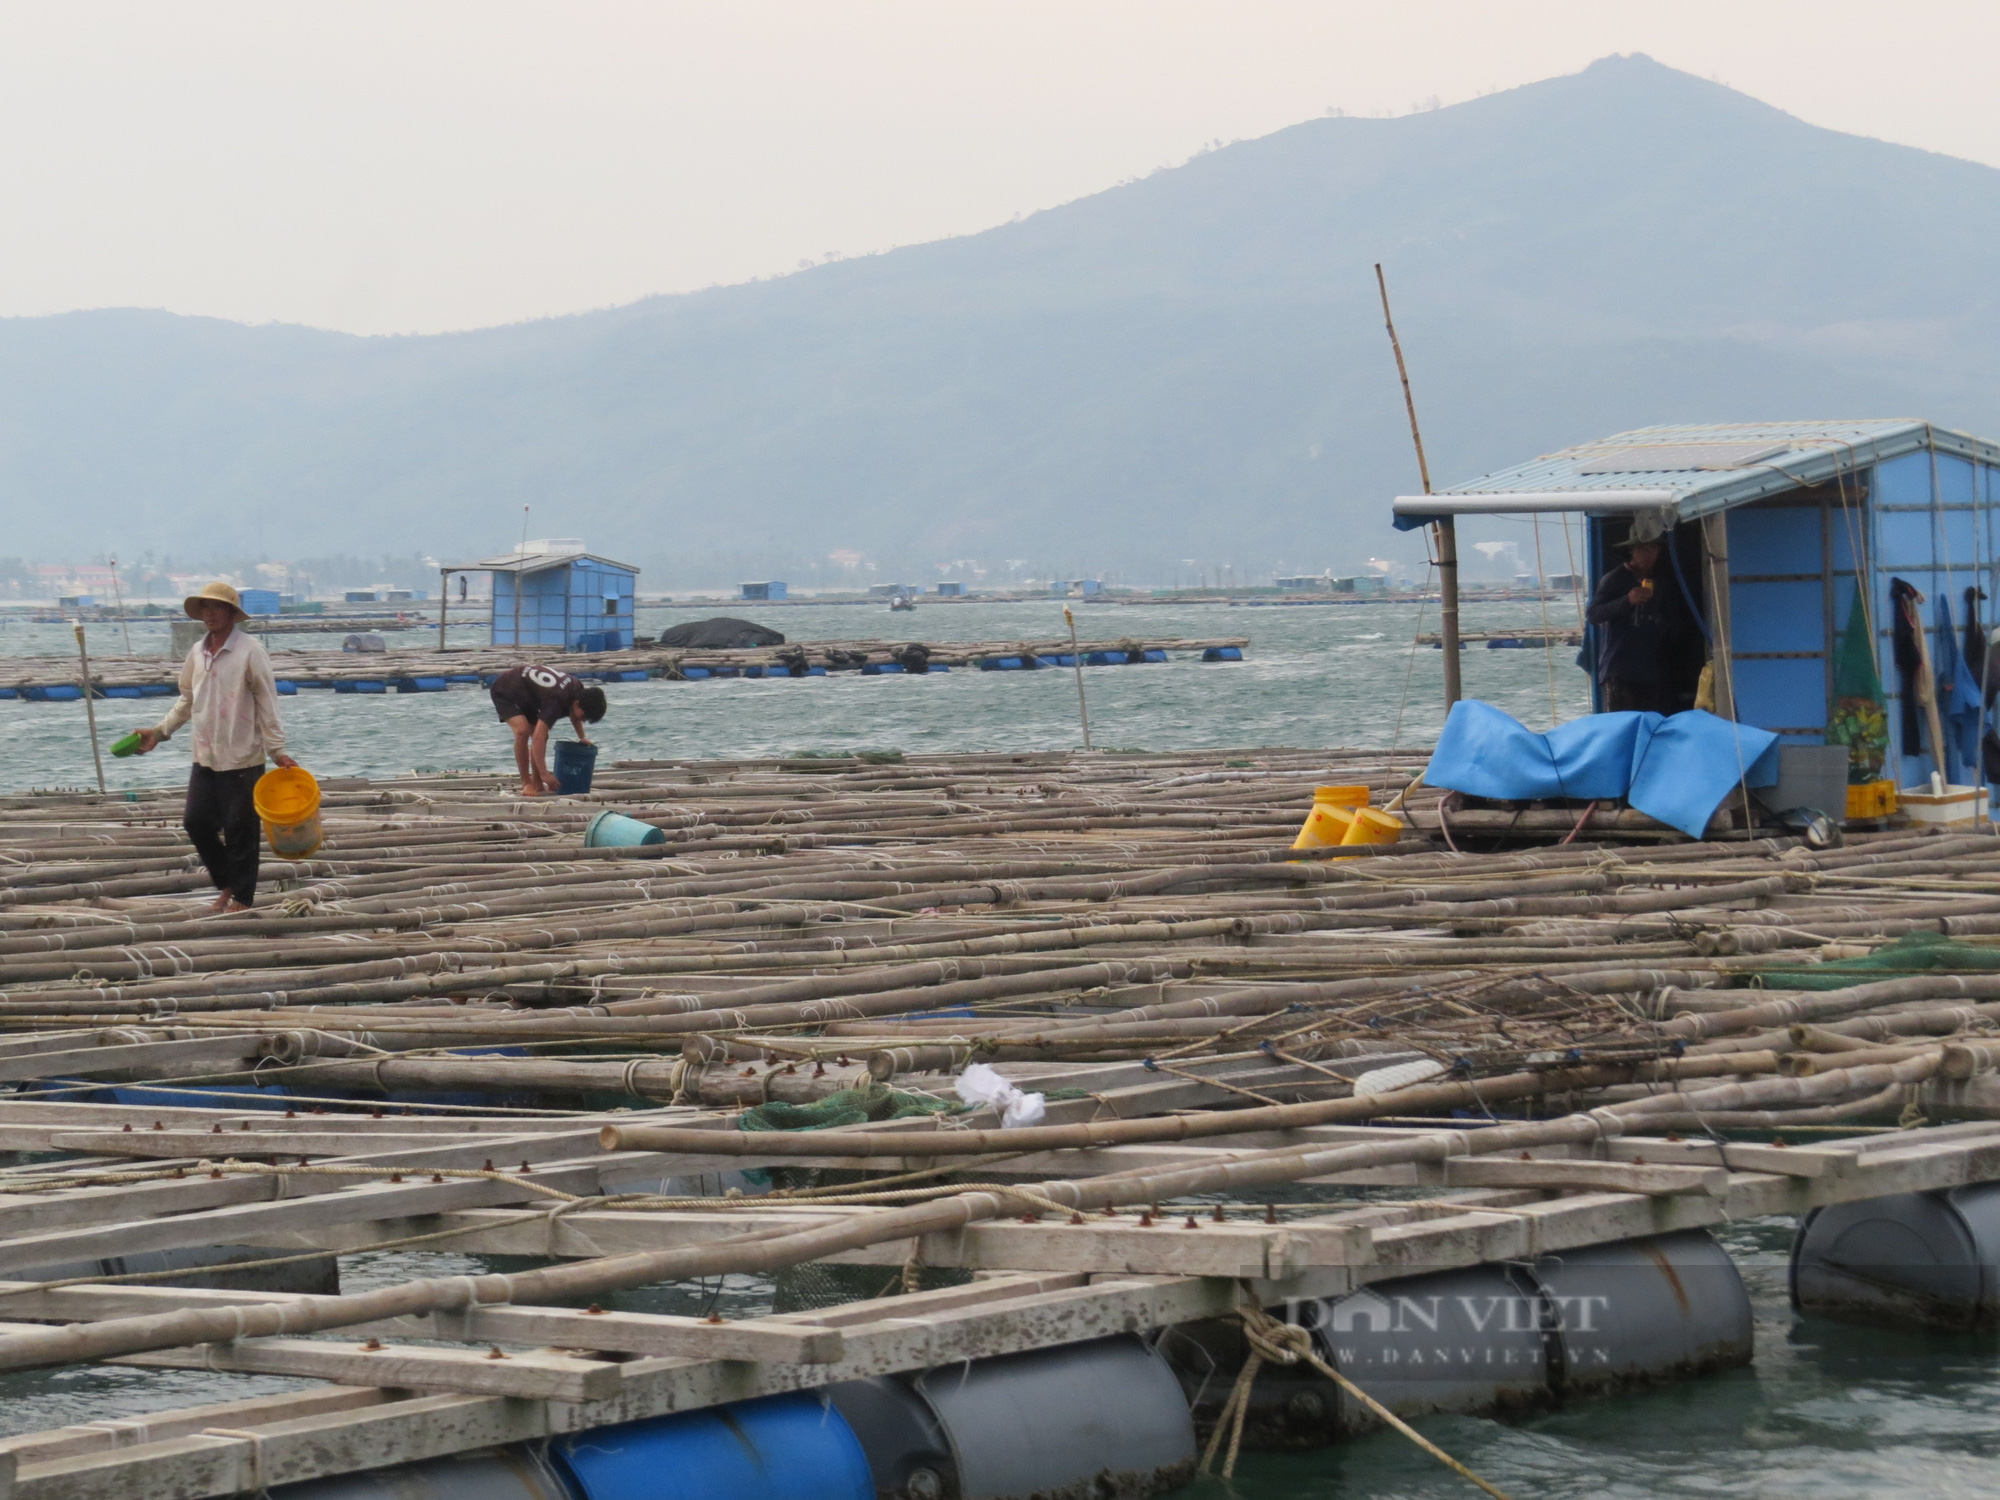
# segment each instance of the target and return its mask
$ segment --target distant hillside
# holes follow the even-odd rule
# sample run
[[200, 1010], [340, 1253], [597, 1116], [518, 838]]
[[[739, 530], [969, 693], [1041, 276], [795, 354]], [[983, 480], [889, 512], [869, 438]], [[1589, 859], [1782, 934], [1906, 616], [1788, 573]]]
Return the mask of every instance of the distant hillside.
[[154, 547], [186, 557], [205, 534], [215, 555], [420, 551], [462, 557], [511, 542], [530, 501], [537, 534], [569, 534], [646, 565], [652, 585], [741, 576], [809, 578], [840, 548], [868, 553], [886, 577], [961, 558], [1164, 577], [1185, 557], [1257, 571], [1355, 566], [1372, 551], [1414, 556], [1386, 527], [1386, 500], [1416, 481], [1369, 265], [1387, 263], [1438, 482], [1451, 482], [1561, 444], [1644, 422], [1914, 414], [1993, 435], [2000, 336], [1991, 263], [2000, 235], [2000, 171], [1821, 129], [1645, 58], [1613, 58], [1569, 76], [1426, 114], [1309, 122], [985, 233], [820, 267], [784, 278], [463, 335], [377, 339], [122, 310], [0, 321], [0, 552], [53, 557]]

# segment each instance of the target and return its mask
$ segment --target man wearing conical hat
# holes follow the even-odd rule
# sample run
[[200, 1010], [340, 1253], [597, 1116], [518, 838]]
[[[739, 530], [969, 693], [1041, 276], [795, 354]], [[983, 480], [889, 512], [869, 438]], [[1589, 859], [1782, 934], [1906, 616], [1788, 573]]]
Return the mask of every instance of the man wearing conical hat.
[[285, 753], [285, 738], [278, 712], [275, 678], [264, 645], [239, 627], [247, 617], [235, 587], [215, 581], [184, 601], [185, 613], [206, 625], [207, 633], [189, 652], [180, 669], [178, 698], [157, 726], [140, 732], [139, 754], [148, 753], [186, 724], [193, 721], [192, 765], [183, 824], [218, 894], [210, 910], [218, 913], [250, 909], [254, 901], [262, 833], [252, 795], [268, 759], [285, 768], [297, 763]]

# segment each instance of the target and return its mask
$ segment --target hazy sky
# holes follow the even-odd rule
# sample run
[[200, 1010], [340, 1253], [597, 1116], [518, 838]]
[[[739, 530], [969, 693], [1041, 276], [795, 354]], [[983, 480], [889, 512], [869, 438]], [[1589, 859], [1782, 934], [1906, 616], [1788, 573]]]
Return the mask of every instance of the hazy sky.
[[127, 305], [372, 332], [433, 331], [504, 322], [783, 272], [832, 252], [856, 254], [982, 228], [1183, 160], [1209, 142], [1257, 136], [1328, 110], [1401, 113], [1433, 97], [1446, 103], [1576, 69], [1609, 52], [1637, 51], [1741, 89], [1813, 122], [2000, 165], [2000, 111], [1992, 103], [2000, 4], [1864, 0], [1433, 0], [1215, 0], [722, 0], [709, 4], [454, 0], [0, 2], [0, 316]]

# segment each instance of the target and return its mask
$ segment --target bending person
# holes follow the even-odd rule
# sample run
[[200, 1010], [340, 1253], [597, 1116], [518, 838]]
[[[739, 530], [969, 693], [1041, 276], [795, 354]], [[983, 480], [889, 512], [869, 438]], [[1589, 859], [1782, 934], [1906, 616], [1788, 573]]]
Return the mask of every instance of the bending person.
[[561, 787], [547, 769], [546, 750], [549, 731], [556, 721], [568, 716], [581, 743], [591, 744], [583, 724], [601, 722], [608, 708], [603, 688], [584, 684], [572, 675], [544, 665], [521, 665], [506, 670], [493, 681], [490, 691], [498, 718], [513, 730], [515, 759], [525, 797], [557, 793]]
[[264, 645], [238, 627], [246, 617], [236, 588], [216, 581], [183, 601], [186, 614], [207, 626], [207, 634], [188, 653], [179, 672], [179, 697], [155, 728], [141, 730], [137, 754], [149, 753], [192, 719], [193, 727], [192, 762], [183, 825], [218, 893], [211, 909], [215, 912], [247, 910], [254, 904], [262, 832], [252, 796], [268, 758], [283, 768], [297, 765], [286, 753], [272, 668]]

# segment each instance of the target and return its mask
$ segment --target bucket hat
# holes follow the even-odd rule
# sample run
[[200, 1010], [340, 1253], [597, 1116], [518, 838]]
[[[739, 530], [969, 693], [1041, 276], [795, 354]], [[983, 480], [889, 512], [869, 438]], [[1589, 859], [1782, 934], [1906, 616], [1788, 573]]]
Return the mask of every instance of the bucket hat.
[[1627, 550], [1638, 545], [1662, 543], [1665, 530], [1658, 515], [1642, 514], [1634, 519], [1629, 535], [1616, 545], [1618, 550]]
[[184, 611], [191, 618], [200, 619], [200, 605], [205, 602], [221, 602], [229, 606], [239, 620], [247, 618], [247, 614], [242, 607], [239, 591], [224, 581], [212, 581], [196, 593], [184, 598]]

